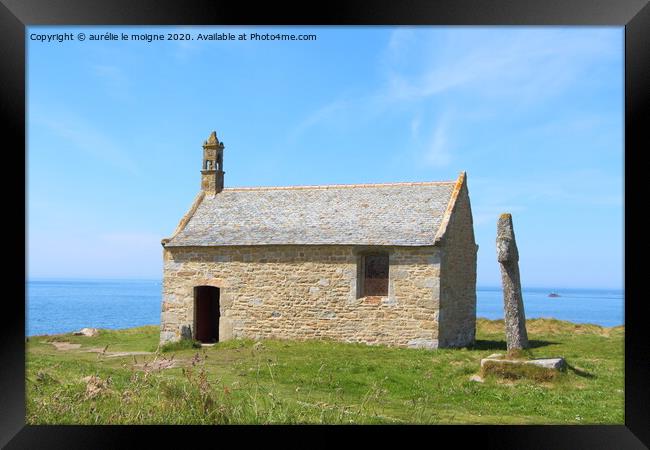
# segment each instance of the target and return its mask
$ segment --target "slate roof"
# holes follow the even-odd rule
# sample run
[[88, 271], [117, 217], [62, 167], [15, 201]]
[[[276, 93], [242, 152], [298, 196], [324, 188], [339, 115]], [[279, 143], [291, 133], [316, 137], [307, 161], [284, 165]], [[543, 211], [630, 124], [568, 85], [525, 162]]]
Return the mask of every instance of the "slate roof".
[[348, 245], [382, 245], [415, 246], [434, 245], [439, 231], [444, 227], [464, 173], [458, 181], [414, 183], [244, 188], [227, 188], [215, 195], [199, 198], [184, 220], [189, 219], [164, 246], [168, 247], [187, 246], [281, 245], [290, 244], [313, 245], [343, 244]]

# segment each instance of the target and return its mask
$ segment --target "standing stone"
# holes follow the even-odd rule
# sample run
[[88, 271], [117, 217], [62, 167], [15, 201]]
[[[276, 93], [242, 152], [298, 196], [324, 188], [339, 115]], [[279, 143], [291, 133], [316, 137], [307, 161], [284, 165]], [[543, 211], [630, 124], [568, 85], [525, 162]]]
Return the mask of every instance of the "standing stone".
[[502, 214], [498, 220], [496, 245], [497, 249], [497, 258], [501, 268], [504, 302], [504, 310], [507, 346], [508, 352], [512, 349], [524, 349], [529, 347], [525, 321], [525, 316], [521, 288], [518, 262], [519, 258], [514, 232], [511, 214]]

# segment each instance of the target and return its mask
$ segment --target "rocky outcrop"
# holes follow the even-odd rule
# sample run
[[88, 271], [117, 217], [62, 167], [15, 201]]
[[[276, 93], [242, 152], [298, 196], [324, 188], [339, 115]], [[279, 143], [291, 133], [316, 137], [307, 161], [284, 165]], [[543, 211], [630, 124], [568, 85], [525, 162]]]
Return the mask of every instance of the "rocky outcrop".
[[82, 328], [81, 330], [74, 332], [73, 333], [74, 336], [84, 336], [91, 337], [96, 336], [99, 334], [99, 330], [95, 328]]

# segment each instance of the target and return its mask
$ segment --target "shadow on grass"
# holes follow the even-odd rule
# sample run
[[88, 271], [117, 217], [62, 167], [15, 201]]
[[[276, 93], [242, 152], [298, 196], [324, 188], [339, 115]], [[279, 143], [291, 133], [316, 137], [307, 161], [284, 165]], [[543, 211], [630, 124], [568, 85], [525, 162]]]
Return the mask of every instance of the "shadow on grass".
[[[505, 341], [488, 340], [476, 340], [474, 344], [471, 348], [478, 350], [500, 350], [507, 351], [507, 346]], [[529, 340], [529, 344], [531, 349], [538, 348], [559, 343], [557, 342], [541, 340]]]
[[567, 363], [566, 365], [568, 370], [572, 371], [574, 373], [578, 376], [593, 379], [591, 378], [596, 378], [596, 375], [578, 367], [572, 366], [571, 365]]

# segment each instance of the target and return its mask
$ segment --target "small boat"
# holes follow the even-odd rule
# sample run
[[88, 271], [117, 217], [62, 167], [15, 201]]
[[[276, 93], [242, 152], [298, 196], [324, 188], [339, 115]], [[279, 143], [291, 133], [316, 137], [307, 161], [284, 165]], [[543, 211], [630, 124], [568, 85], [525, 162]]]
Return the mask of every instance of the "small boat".
[[548, 294], [548, 297], [553, 298], [554, 298], [560, 297], [560, 295], [554, 292], [550, 292], [552, 293]]

